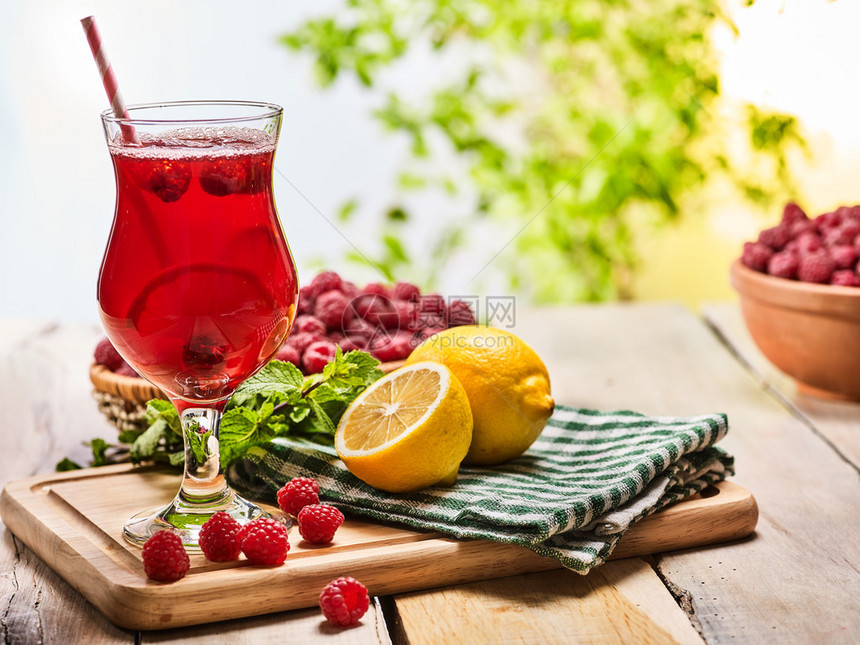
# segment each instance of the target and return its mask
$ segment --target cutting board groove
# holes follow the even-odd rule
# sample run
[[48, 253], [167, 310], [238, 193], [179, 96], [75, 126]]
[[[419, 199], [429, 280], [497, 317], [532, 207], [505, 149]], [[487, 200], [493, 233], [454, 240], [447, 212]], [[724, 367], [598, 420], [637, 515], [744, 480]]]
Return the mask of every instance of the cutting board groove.
[[[177, 627], [313, 606], [323, 585], [342, 574], [359, 578], [374, 595], [384, 595], [557, 568], [561, 565], [519, 546], [474, 540], [466, 541], [348, 518], [331, 546], [316, 546], [305, 543], [293, 528], [290, 534], [291, 549], [286, 563], [278, 567], [254, 567], [243, 560], [227, 563], [211, 563], [201, 555], [191, 555], [191, 570], [185, 578], [169, 585], [146, 580], [139, 549], [126, 543], [120, 533], [127, 517], [141, 510], [168, 503], [178, 487], [178, 475], [158, 467], [117, 466], [43, 475], [7, 484], [0, 498], [0, 513], [7, 527], [114, 623], [125, 628], [146, 630]], [[753, 533], [759, 513], [751, 493], [732, 482], [724, 482], [641, 521], [623, 537], [612, 558], [642, 555], [740, 539]]]

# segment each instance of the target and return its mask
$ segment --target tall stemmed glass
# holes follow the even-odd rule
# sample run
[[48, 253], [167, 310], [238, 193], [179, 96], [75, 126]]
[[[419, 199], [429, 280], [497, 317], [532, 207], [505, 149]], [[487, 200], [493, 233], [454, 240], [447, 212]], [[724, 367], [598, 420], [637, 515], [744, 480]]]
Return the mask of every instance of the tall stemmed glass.
[[232, 491], [225, 480], [219, 457], [219, 424], [226, 402], [238, 386], [270, 360], [287, 336], [295, 316], [298, 287], [295, 266], [275, 208], [272, 187], [273, 161], [283, 109], [263, 102], [199, 101], [130, 106], [127, 119], [106, 111], [101, 116], [116, 177], [117, 196], [115, 216], [98, 281], [98, 302], [105, 331], [122, 356], [144, 377], [168, 394], [180, 415], [185, 445], [185, 469], [179, 493], [166, 508], [140, 513], [124, 526], [125, 539], [140, 546], [156, 530], [173, 527], [189, 549], [196, 549], [199, 527], [216, 511], [225, 510], [244, 524], [264, 512]]

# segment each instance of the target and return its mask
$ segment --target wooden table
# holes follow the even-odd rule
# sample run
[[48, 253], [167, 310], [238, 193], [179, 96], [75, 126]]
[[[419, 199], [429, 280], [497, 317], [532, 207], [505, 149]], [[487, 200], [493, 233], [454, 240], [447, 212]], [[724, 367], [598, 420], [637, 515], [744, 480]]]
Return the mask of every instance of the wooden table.
[[[116, 628], [40, 561], [20, 540], [4, 529], [0, 546], [0, 632], [7, 643], [285, 643], [548, 643], [593, 642], [764, 643], [857, 642], [860, 623], [860, 405], [816, 400], [799, 395], [791, 381], [774, 370], [750, 343], [735, 304], [706, 306], [701, 316], [677, 304], [638, 304], [576, 307], [520, 311], [514, 331], [529, 341], [547, 362], [556, 399], [563, 404], [601, 409], [632, 409], [655, 415], [686, 415], [718, 411], [728, 413], [731, 431], [722, 445], [736, 456], [736, 482], [755, 493], [761, 512], [756, 535], [742, 542], [610, 562], [585, 577], [560, 569], [377, 599], [359, 626], [344, 631], [328, 627], [317, 610], [304, 610], [168, 631], [136, 633]], [[97, 326], [47, 324], [41, 321], [0, 321], [0, 483], [50, 471], [64, 455], [86, 460], [88, 450], [79, 444], [93, 437], [115, 438], [115, 431], [96, 410], [87, 376], [92, 349], [102, 334]]]

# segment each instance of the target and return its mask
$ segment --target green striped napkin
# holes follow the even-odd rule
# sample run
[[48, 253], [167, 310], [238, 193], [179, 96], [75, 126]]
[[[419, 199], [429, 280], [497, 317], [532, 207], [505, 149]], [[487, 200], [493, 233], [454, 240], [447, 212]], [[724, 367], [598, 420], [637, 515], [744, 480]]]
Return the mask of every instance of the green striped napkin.
[[558, 407], [536, 443], [523, 455], [501, 466], [488, 468], [462, 467], [455, 487], [433, 487], [409, 494], [391, 494], [376, 489], [355, 478], [337, 457], [333, 448], [279, 437], [253, 449], [230, 466], [227, 475], [233, 487], [248, 496], [273, 500], [277, 489], [294, 476], [312, 476], [318, 479], [323, 499], [350, 513], [415, 528], [438, 531], [457, 538], [472, 538], [517, 543], [583, 574], [606, 560], [628, 528], [638, 520], [733, 474], [733, 457], [713, 445], [728, 432], [726, 415], [716, 414], [688, 417], [650, 417], [631, 411], [606, 412]]

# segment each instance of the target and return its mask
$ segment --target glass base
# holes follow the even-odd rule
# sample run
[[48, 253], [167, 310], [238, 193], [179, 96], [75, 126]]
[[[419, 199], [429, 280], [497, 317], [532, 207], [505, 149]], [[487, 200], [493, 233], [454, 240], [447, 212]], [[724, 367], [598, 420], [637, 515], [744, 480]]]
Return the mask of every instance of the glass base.
[[148, 510], [135, 515], [123, 526], [123, 536], [127, 541], [136, 546], [142, 547], [148, 538], [159, 530], [170, 529], [180, 536], [187, 552], [199, 554], [198, 536], [201, 526], [216, 512], [225, 511], [243, 525], [260, 517], [269, 517], [283, 523], [289, 529], [292, 521], [289, 516], [269, 513], [230, 490], [226, 496], [213, 503], [190, 503], [179, 495], [166, 507]]

